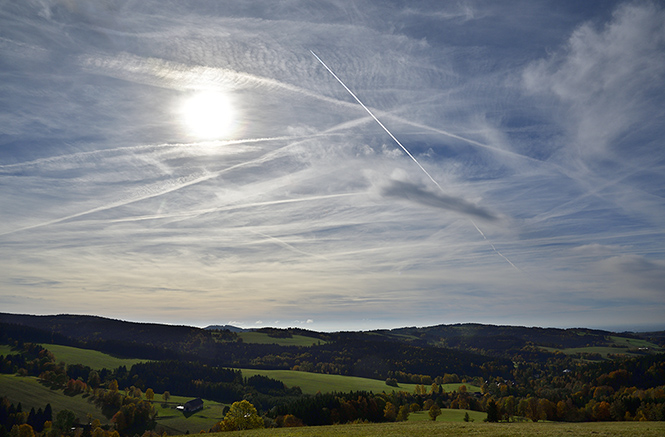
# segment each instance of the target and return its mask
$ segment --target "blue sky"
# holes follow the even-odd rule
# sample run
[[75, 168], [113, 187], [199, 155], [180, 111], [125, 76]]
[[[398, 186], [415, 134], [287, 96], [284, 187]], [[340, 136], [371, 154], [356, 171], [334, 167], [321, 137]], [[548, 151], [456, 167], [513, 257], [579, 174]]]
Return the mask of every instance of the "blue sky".
[[[349, 330], [469, 322], [565, 327], [578, 326], [630, 329], [665, 328], [665, 9], [660, 2], [566, 1], [130, 1], [0, 1], [0, 306], [5, 312], [40, 314], [94, 314], [121, 319], [195, 325], [298, 326], [316, 330]], [[411, 155], [412, 159], [309, 51], [327, 64]]]

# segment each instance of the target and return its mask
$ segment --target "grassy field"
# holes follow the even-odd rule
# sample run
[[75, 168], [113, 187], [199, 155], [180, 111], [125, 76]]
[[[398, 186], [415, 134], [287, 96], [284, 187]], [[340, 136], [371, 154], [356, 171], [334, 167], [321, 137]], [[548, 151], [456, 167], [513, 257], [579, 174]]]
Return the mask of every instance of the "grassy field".
[[540, 347], [544, 350], [552, 352], [560, 351], [568, 355], [579, 353], [599, 353], [603, 358], [607, 359], [608, 354], [622, 354], [630, 356], [637, 356], [640, 354], [629, 352], [629, 349], [645, 348], [652, 352], [662, 352], [663, 348], [646, 340], [629, 338], [618, 336], [610, 336], [608, 340], [608, 344], [604, 346], [593, 346], [574, 348], [563, 348], [563, 349], [548, 347]]
[[621, 436], [630, 437], [638, 436], [645, 437], [662, 437], [665, 433], [665, 422], [606, 422], [584, 423], [487, 423], [481, 422], [465, 423], [437, 422], [414, 421], [383, 424], [338, 425], [334, 426], [270, 429], [246, 431], [237, 431], [232, 434], [224, 433], [207, 434], [211, 437], [223, 437], [231, 435], [239, 437], [298, 437], [302, 436], [341, 437], [359, 437], [370, 436], [393, 437], [416, 436], [423, 437], [456, 436], [489, 436], [493, 437], [502, 436], [528, 437], [535, 436], [550, 437], [559, 436], [576, 437], [580, 436], [609, 437]]
[[[487, 416], [486, 412], [481, 412], [469, 410], [455, 409], [441, 409], [442, 414], [436, 420], [440, 422], [464, 422], [465, 413], [468, 413], [471, 420], [475, 422], [482, 422]], [[427, 422], [431, 421], [428, 411], [410, 412], [408, 419], [410, 421], [423, 422], [423, 421]]]
[[[323, 393], [329, 392], [370, 391], [376, 393], [398, 391], [414, 392], [416, 384], [410, 384], [400, 383], [398, 387], [387, 386], [384, 381], [358, 377], [337, 375], [320, 374], [288, 370], [271, 370], [241, 369], [244, 377], [250, 377], [256, 375], [263, 375], [284, 382], [288, 387], [299, 386], [304, 394], [316, 394], [319, 390]], [[461, 385], [466, 385], [468, 392], [480, 391], [480, 387], [469, 384], [444, 384], [443, 389], [449, 392], [458, 390]]]
[[202, 430], [207, 432], [214, 424], [223, 419], [223, 410], [226, 404], [216, 402], [204, 399], [204, 408], [192, 415], [185, 416], [181, 411], [176, 410], [176, 406], [184, 403], [192, 399], [191, 397], [172, 396], [167, 404], [161, 403], [162, 395], [156, 393], [155, 398], [154, 405], [158, 413], [156, 430], [160, 432], [163, 430], [170, 434], [185, 434], [188, 430], [190, 434], [198, 433]]
[[67, 409], [73, 411], [83, 422], [89, 413], [94, 419], [99, 419], [102, 424], [109, 423], [109, 420], [89, 401], [87, 395], [81, 395], [69, 396], [64, 394], [62, 390], [53, 390], [40, 383], [36, 377], [20, 377], [12, 375], [0, 374], [0, 395], [8, 398], [10, 402], [16, 404], [21, 403], [24, 411], [29, 411], [33, 406], [35, 410], [46, 407], [47, 402], [51, 404], [54, 417], [60, 410]]
[[80, 364], [85, 365], [97, 370], [104, 368], [110, 369], [114, 369], [120, 366], [125, 366], [129, 369], [134, 364], [148, 360], [118, 358], [104, 353], [93, 350], [52, 344], [42, 344], [41, 346], [53, 353], [57, 362], [64, 362], [67, 364]]
[[[383, 437], [419, 435], [420, 436], [450, 436], [463, 435], [486, 436], [638, 436], [665, 436], [665, 422], [653, 422], [559, 423], [514, 423], [494, 424], [484, 423], [485, 413], [468, 411], [474, 422], [468, 423], [462, 422], [465, 410], [444, 410], [435, 423], [430, 421], [426, 412], [410, 413], [408, 422], [385, 424], [370, 424], [261, 430], [233, 433], [234, 436], [262, 437], [267, 436], [345, 436], [349, 437], [379, 435]], [[90, 413], [93, 419], [99, 419], [103, 424], [110, 422], [84, 395], [68, 396], [59, 390], [52, 390], [39, 383], [35, 377], [21, 377], [0, 374], [0, 395], [5, 396], [13, 403], [21, 402], [25, 411], [32, 407], [37, 408], [43, 407], [49, 402], [52, 406], [55, 414], [64, 408], [73, 411], [83, 422]], [[204, 399], [204, 409], [190, 416], [186, 416], [174, 408], [179, 404], [186, 402], [190, 397], [172, 396], [167, 406], [161, 402], [161, 394], [156, 393], [154, 404], [158, 412], [158, 431], [165, 431], [170, 434], [198, 433], [202, 430], [206, 431], [222, 418], [223, 404]], [[222, 437], [230, 434], [221, 434], [215, 437]]]
[[[24, 411], [29, 411], [31, 407], [37, 409], [45, 407], [48, 402], [52, 405], [54, 418], [60, 410], [67, 409], [73, 411], [82, 422], [86, 421], [89, 413], [95, 419], [99, 419], [102, 424], [111, 423], [94, 404], [89, 401], [89, 396], [80, 394], [73, 396], [65, 395], [62, 390], [53, 390], [40, 383], [36, 377], [20, 377], [12, 375], [0, 374], [0, 395], [8, 398], [11, 403], [16, 404], [21, 403]], [[223, 418], [222, 412], [225, 405], [220, 403], [204, 399], [204, 409], [192, 415], [187, 417], [181, 412], [175, 409], [177, 405], [186, 403], [192, 397], [171, 396], [168, 405], [161, 403], [161, 394], [155, 394], [154, 404], [158, 414], [157, 423], [160, 428], [165, 430], [170, 434], [198, 433], [202, 430], [207, 430]]]
[[621, 354], [629, 356], [638, 356], [641, 354], [633, 353], [629, 352], [629, 349], [625, 348], [609, 346], [590, 346], [588, 347], [570, 348], [560, 349], [548, 347], [542, 347], [540, 348], [552, 352], [560, 351], [568, 355], [579, 353], [598, 353], [602, 358], [607, 359], [609, 354]]
[[12, 351], [10, 345], [0, 344], [0, 355], [7, 356], [5, 355], [14, 354], [17, 352]]
[[280, 338], [270, 337], [267, 333], [255, 332], [242, 332], [237, 334], [245, 343], [268, 344], [276, 344], [284, 346], [304, 346], [306, 347], [326, 343], [322, 340], [306, 336], [294, 335], [290, 338]]
[[613, 343], [620, 346], [625, 346], [629, 348], [646, 348], [659, 351], [662, 349], [657, 345], [646, 340], [640, 339], [629, 338], [625, 337], [611, 336], [610, 338]]

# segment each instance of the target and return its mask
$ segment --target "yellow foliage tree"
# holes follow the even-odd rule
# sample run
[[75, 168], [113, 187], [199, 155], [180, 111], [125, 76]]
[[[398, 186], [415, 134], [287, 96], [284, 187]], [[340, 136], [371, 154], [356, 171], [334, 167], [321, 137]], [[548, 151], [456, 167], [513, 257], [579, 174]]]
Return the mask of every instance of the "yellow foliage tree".
[[264, 423], [253, 404], [245, 400], [232, 403], [228, 412], [221, 423], [221, 428], [227, 431], [231, 431], [264, 428]]
[[437, 417], [442, 414], [441, 408], [436, 404], [433, 404], [427, 413], [432, 421], [436, 421]]

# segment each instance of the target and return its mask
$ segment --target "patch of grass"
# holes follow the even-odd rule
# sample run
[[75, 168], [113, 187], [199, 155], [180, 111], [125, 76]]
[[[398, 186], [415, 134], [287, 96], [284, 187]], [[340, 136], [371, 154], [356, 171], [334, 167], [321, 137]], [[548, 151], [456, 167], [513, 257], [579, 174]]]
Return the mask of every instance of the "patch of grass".
[[270, 337], [267, 333], [257, 332], [242, 332], [237, 334], [245, 343], [268, 344], [277, 344], [283, 346], [301, 346], [308, 347], [325, 343], [325, 341], [315, 338], [299, 335], [294, 335], [290, 338], [280, 338]]
[[551, 352], [562, 352], [568, 355], [579, 353], [596, 353], [600, 354], [606, 360], [609, 354], [621, 354], [629, 356], [639, 356], [642, 354], [629, 351], [641, 348], [647, 348], [649, 352], [659, 352], [664, 349], [657, 345], [646, 340], [630, 338], [618, 336], [610, 336], [607, 340], [607, 344], [602, 346], [592, 346], [573, 348], [563, 348], [541, 347], [541, 349]]
[[10, 345], [0, 344], [0, 355], [6, 356], [7, 355], [11, 354], [15, 354], [18, 352], [12, 351], [12, 350]]
[[617, 346], [622, 346], [630, 348], [647, 348], [651, 350], [662, 350], [659, 346], [646, 340], [616, 336], [610, 336], [610, 340]]
[[169, 434], [185, 434], [187, 431], [191, 434], [198, 433], [203, 430], [207, 432], [213, 425], [223, 419], [223, 410], [226, 404], [216, 402], [204, 399], [204, 408], [201, 410], [191, 415], [186, 415], [182, 412], [176, 409], [177, 405], [183, 404], [193, 398], [172, 395], [167, 405], [163, 403], [161, 394], [155, 394], [155, 399], [153, 403], [158, 413], [156, 430], [159, 432], [165, 431]]
[[[240, 369], [244, 377], [250, 377], [256, 375], [263, 375], [284, 382], [288, 387], [299, 386], [304, 394], [316, 394], [319, 390], [323, 393], [336, 392], [363, 391], [370, 391], [376, 393], [398, 391], [414, 392], [416, 384], [411, 384], [401, 383], [396, 387], [389, 386], [383, 381], [359, 377], [313, 373], [288, 370], [272, 370]], [[455, 383], [457, 384], [442, 384], [443, 388], [447, 392], [457, 391], [461, 385], [466, 385], [468, 392], [480, 391], [480, 387], [469, 384]]]
[[55, 417], [60, 410], [67, 409], [73, 411], [82, 422], [87, 420], [87, 415], [91, 414], [94, 419], [99, 419], [102, 424], [106, 424], [110, 422], [95, 405], [89, 401], [90, 397], [80, 394], [73, 396], [65, 395], [62, 390], [54, 390], [40, 383], [36, 377], [21, 377], [13, 375], [0, 374], [0, 396], [6, 396], [12, 404], [22, 403], [23, 411], [29, 411], [33, 407], [37, 410], [46, 406], [49, 402], [53, 410], [53, 417]]
[[587, 346], [589, 347], [570, 348], [560, 349], [548, 347], [541, 347], [541, 349], [546, 350], [552, 352], [560, 351], [567, 355], [571, 355], [579, 353], [596, 353], [600, 355], [603, 359], [607, 359], [608, 354], [623, 354], [629, 356], [639, 356], [639, 354], [635, 354], [628, 351], [628, 349], [624, 348], [608, 346]]
[[[380, 424], [367, 424], [339, 425], [319, 427], [285, 428], [244, 431], [237, 431], [231, 434], [235, 437], [287, 437], [311, 436], [334, 437], [363, 437], [368, 436], [395, 437], [414, 436], [427, 437], [471, 435], [476, 436], [509, 436], [524, 437], [537, 436], [541, 437], [566, 436], [576, 437], [581, 436], [609, 436], [632, 437], [636, 436], [651, 437], [659, 437], [665, 434], [665, 422], [605, 422], [583, 423], [559, 423], [553, 422], [541, 423], [487, 423], [483, 422], [461, 423], [442, 422], [438, 421], [414, 421]], [[230, 435], [226, 433], [208, 434], [208, 437], [224, 437]]]
[[[436, 421], [443, 422], [464, 422], [465, 413], [468, 413], [471, 420], [475, 422], [482, 422], [487, 417], [487, 413], [469, 410], [455, 409], [441, 409], [442, 414], [437, 417]], [[410, 421], [422, 422], [423, 421], [431, 421], [428, 411], [410, 412], [408, 419]]]
[[[82, 423], [86, 421], [89, 413], [93, 419], [99, 419], [102, 424], [109, 424], [110, 422], [92, 402], [89, 396], [80, 394], [73, 396], [65, 395], [62, 390], [51, 389], [39, 382], [37, 377], [21, 377], [13, 375], [0, 374], [0, 395], [8, 398], [10, 402], [16, 405], [20, 402], [24, 411], [29, 411], [31, 407], [36, 409], [43, 408], [50, 402], [54, 418], [59, 411], [66, 409], [73, 411]], [[158, 413], [157, 424], [158, 430], [165, 430], [170, 434], [198, 433], [202, 430], [206, 431], [223, 418], [223, 413], [224, 404], [204, 399], [204, 408], [194, 414], [187, 416], [175, 408], [193, 398], [191, 397], [172, 395], [167, 405], [162, 402], [162, 394], [156, 394], [153, 403]]]
[[101, 370], [102, 368], [113, 369], [117, 368], [121, 366], [125, 366], [129, 369], [134, 364], [147, 361], [142, 359], [134, 359], [118, 358], [98, 351], [67, 346], [51, 344], [42, 344], [41, 346], [53, 353], [57, 362], [64, 362], [67, 364], [80, 364], [91, 367], [96, 370]]

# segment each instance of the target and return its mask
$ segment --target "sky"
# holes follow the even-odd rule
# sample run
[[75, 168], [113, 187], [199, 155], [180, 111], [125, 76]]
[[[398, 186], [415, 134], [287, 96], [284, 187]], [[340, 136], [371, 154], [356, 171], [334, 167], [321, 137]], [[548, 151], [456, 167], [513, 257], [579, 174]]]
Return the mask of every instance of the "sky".
[[193, 325], [230, 324], [243, 327], [297, 327], [320, 331], [376, 329], [470, 322], [506, 325], [608, 328], [618, 330], [665, 329], [665, 5], [655, 1], [487, 1], [107, 0], [0, 0], [0, 311], [25, 314], [91, 314], [132, 321]]

